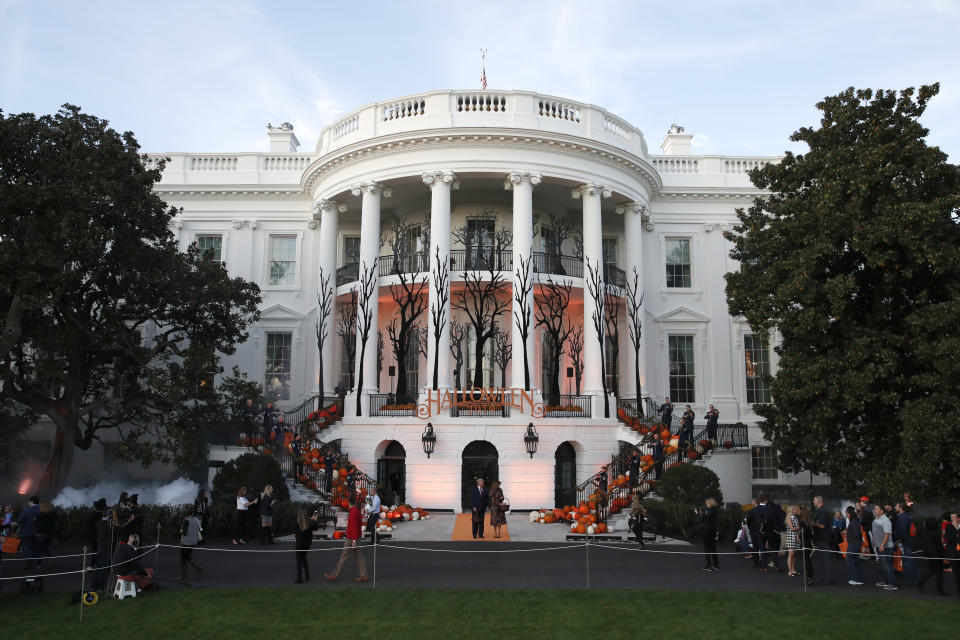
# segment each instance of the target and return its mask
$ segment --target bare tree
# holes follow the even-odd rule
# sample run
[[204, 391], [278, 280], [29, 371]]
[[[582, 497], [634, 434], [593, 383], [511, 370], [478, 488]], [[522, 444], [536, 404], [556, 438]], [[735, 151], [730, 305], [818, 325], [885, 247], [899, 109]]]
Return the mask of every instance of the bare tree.
[[632, 282], [628, 281], [626, 287], [626, 311], [628, 323], [628, 333], [635, 356], [634, 363], [634, 369], [636, 390], [637, 408], [641, 410], [640, 403], [641, 397], [640, 356], [642, 329], [642, 305], [645, 297], [644, 292], [639, 289], [639, 277], [638, 270], [634, 266]]
[[576, 325], [571, 333], [569, 341], [569, 351], [575, 375], [575, 394], [579, 396], [581, 391], [581, 385], [584, 368], [582, 356], [584, 334], [582, 325]]
[[463, 343], [466, 337], [466, 327], [455, 318], [451, 318], [450, 340], [450, 348], [454, 361], [454, 385], [457, 389], [461, 388], [461, 373], [464, 359], [463, 352]]
[[317, 298], [318, 307], [317, 311], [316, 334], [318, 353], [318, 388], [321, 398], [324, 393], [324, 374], [323, 349], [329, 333], [328, 326], [332, 319], [334, 300], [334, 292], [331, 282], [331, 274], [325, 274], [321, 267], [319, 274], [320, 288]]
[[[361, 345], [358, 364], [359, 372], [357, 383], [357, 399], [356, 410], [357, 416], [362, 416], [362, 393], [364, 378], [363, 368], [367, 344], [373, 327], [373, 305], [378, 303], [377, 295], [378, 283], [378, 258], [374, 258], [372, 264], [368, 266], [365, 262], [361, 262], [359, 271], [360, 281], [360, 288], [358, 300], [357, 330]], [[379, 379], [376, 384], [379, 388]]]
[[555, 406], [560, 404], [560, 361], [573, 328], [569, 321], [569, 307], [572, 288], [572, 280], [556, 281], [548, 275], [546, 281], [541, 283], [541, 295], [534, 298], [536, 326], [542, 326], [551, 343], [550, 362], [547, 396], [547, 404]]
[[336, 327], [337, 333], [347, 354], [348, 364], [347, 380], [349, 389], [353, 390], [355, 379], [356, 330], [357, 322], [357, 293], [354, 289], [350, 295], [350, 301], [340, 304]]
[[429, 328], [425, 326], [421, 326], [418, 324], [415, 330], [418, 341], [418, 355], [426, 359], [428, 352], [430, 333]]
[[382, 374], [384, 350], [384, 339], [382, 330], [378, 329], [377, 334], [376, 356], [377, 382], [378, 390]]
[[600, 261], [596, 260], [596, 268], [588, 258], [587, 263], [588, 274], [587, 281], [588, 292], [593, 300], [595, 308], [591, 318], [599, 343], [601, 355], [600, 359], [602, 387], [604, 399], [604, 418], [610, 418], [609, 403], [606, 375], [605, 359], [603, 355], [604, 351], [605, 305], [606, 293], [603, 281], [603, 268]]
[[[510, 305], [510, 299], [507, 293], [510, 283], [504, 280], [499, 259], [495, 261], [492, 256], [475, 265], [470, 265], [476, 268], [464, 272], [464, 287], [453, 300], [453, 307], [465, 313], [469, 324], [473, 326], [475, 337], [475, 351], [476, 355], [475, 370], [473, 377], [474, 385], [483, 380], [483, 356], [485, 344], [493, 335], [495, 325], [499, 317]], [[495, 248], [497, 256], [505, 254], [505, 249], [512, 241], [512, 231], [502, 227], [494, 231], [491, 246]], [[468, 246], [474, 237], [473, 230], [463, 226], [454, 231], [453, 235]], [[492, 222], [496, 223], [496, 216], [490, 213]]]
[[[531, 256], [524, 257], [520, 254], [516, 268], [516, 274], [514, 290], [514, 299], [513, 318], [521, 339], [524, 365], [524, 389], [530, 391], [530, 366], [527, 347], [531, 326], [531, 317], [532, 309], [530, 303], [530, 296], [533, 286]], [[519, 381], [514, 381], [515, 385]]]
[[503, 270], [505, 266], [507, 250], [512, 247], [513, 234], [511, 228], [503, 226], [497, 227], [497, 217], [495, 212], [487, 210], [470, 217], [473, 226], [467, 224], [453, 229], [451, 234], [455, 241], [463, 245], [467, 253], [464, 270]]
[[447, 323], [449, 296], [449, 259], [444, 259], [441, 265], [440, 250], [438, 245], [436, 249], [432, 267], [432, 275], [434, 287], [436, 291], [436, 299], [430, 310], [431, 320], [435, 344], [435, 356], [433, 364], [433, 370], [432, 385], [434, 390], [438, 389], [438, 374], [440, 341], [444, 327]]
[[[621, 306], [622, 288], [609, 283], [605, 283], [606, 292], [605, 309], [605, 335], [610, 336], [614, 346], [612, 368], [613, 366], [611, 391], [615, 396], [619, 396], [619, 314]], [[604, 358], [606, 353], [602, 351]]]
[[500, 368], [501, 376], [501, 386], [506, 388], [506, 373], [507, 367], [512, 358], [512, 345], [510, 341], [509, 331], [504, 331], [498, 325], [494, 338], [494, 346], [493, 359], [495, 364]]

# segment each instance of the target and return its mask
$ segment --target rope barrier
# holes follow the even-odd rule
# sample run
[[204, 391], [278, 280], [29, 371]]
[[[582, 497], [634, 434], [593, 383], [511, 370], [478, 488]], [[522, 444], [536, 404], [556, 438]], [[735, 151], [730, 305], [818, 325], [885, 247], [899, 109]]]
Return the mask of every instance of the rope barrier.
[[[79, 553], [77, 554], [71, 554], [52, 556], [46, 556], [34, 558], [24, 557], [19, 557], [5, 558], [5, 562], [25, 561], [38, 560], [51, 560], [56, 559], [80, 557], [85, 554]], [[3, 555], [9, 555], [8, 553]]]
[[[180, 545], [160, 544], [156, 546], [167, 548], [176, 549], [192, 549], [198, 551], [227, 552], [240, 553], [281, 553], [306, 552], [342, 551], [342, 545], [326, 548], [320, 548], [312, 547], [308, 549], [237, 549]], [[338, 540], [334, 542], [342, 542]]]
[[[706, 552], [702, 551], [673, 551], [657, 549], [635, 548], [598, 543], [588, 543], [590, 546], [634, 552], [649, 553], [655, 553], [677, 555], [692, 555], [701, 556]], [[825, 549], [813, 547], [800, 547], [792, 550], [797, 551], [809, 551], [812, 553], [820, 552], [836, 554], [845, 554], [846, 552], [837, 550]], [[923, 559], [948, 561], [958, 561], [960, 558], [949, 558], [931, 557], [923, 555], [914, 555], [910, 556], [899, 556], [903, 559]], [[789, 549], [782, 550], [778, 549], [769, 551], [752, 551], [748, 553], [758, 553], [764, 555], [778, 553], [786, 553]], [[735, 551], [731, 552], [714, 552], [718, 555], [744, 555], [749, 552], [741, 551]]]
[[160, 545], [154, 545], [149, 547], [142, 553], [129, 560], [122, 563], [117, 563], [100, 567], [86, 567], [79, 570], [31, 575], [4, 577], [0, 577], [0, 580], [16, 580], [42, 578], [56, 576], [80, 574], [86, 572], [103, 571], [114, 568], [143, 557], [155, 550]]
[[531, 549], [497, 550], [462, 550], [442, 549], [407, 547], [397, 545], [387, 544], [377, 545], [381, 548], [396, 549], [415, 551], [430, 551], [440, 553], [467, 553], [471, 554], [478, 553], [521, 553], [582, 548], [588, 545], [588, 543], [580, 544], [568, 544], [563, 546]]

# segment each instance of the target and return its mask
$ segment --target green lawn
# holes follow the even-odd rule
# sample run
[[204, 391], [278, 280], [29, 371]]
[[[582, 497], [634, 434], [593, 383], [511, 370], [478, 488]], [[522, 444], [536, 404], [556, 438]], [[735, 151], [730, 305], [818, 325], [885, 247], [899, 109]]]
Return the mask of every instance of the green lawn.
[[942, 601], [829, 595], [704, 591], [586, 590], [526, 590], [460, 591], [421, 590], [205, 589], [169, 589], [120, 602], [110, 599], [85, 609], [83, 623], [78, 622], [79, 606], [67, 604], [68, 597], [59, 593], [24, 597], [1, 594], [0, 613], [4, 637], [57, 638], [145, 638], [150, 639], [233, 638], [270, 639], [274, 638], [343, 637], [341, 633], [385, 631], [393, 638], [517, 638], [523, 637], [672, 638], [768, 638], [812, 631], [832, 637], [860, 637], [866, 628], [882, 628], [886, 637], [899, 629], [932, 638], [954, 637], [960, 620], [960, 607], [951, 599]]

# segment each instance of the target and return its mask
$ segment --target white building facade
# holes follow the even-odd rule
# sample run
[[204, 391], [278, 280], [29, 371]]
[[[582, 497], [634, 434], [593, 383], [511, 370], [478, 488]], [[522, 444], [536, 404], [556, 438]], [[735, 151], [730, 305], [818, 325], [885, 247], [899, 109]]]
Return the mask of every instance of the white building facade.
[[[247, 340], [228, 361], [261, 382], [281, 407], [291, 408], [318, 394], [330, 397], [338, 383], [348, 389], [345, 419], [320, 434], [324, 441], [335, 441], [369, 475], [399, 474], [404, 500], [424, 507], [460, 509], [465, 488], [479, 472], [498, 476], [515, 508], [550, 506], [559, 500], [559, 487], [591, 477], [624, 443], [636, 443], [640, 436], [617, 420], [617, 400], [635, 399], [634, 360], [622, 301], [617, 344], [608, 335], [603, 350], [592, 319], [596, 305], [586, 286], [593, 266], [620, 300], [635, 270], [644, 296], [639, 365], [642, 397], [674, 399], [677, 415], [689, 403], [700, 425], [710, 403], [720, 411], [720, 423], [745, 423], [751, 448], [714, 454], [705, 463], [719, 473], [727, 500], [748, 501], [755, 484], [791, 483], [794, 479], [777, 473], [771, 451], [756, 428], [752, 404], [770, 400], [763, 374], [776, 372], [776, 354], [739, 318], [728, 315], [723, 274], [737, 268], [723, 233], [735, 223], [735, 209], [748, 206], [757, 194], [746, 172], [775, 158], [691, 155], [691, 136], [675, 125], [661, 143], [661, 153], [650, 153], [641, 130], [599, 107], [525, 91], [436, 91], [364, 106], [324, 128], [314, 150], [302, 153], [291, 126], [269, 127], [270, 153], [150, 154], [170, 158], [156, 192], [183, 212], [173, 220], [182, 248], [196, 242], [225, 263], [229, 273], [258, 283], [263, 293], [262, 315]], [[556, 417], [533, 416], [528, 406], [498, 415], [465, 416], [435, 407], [428, 418], [382, 407], [400, 405], [391, 396], [397, 368], [404, 367], [417, 405], [456, 386], [449, 320], [437, 340], [431, 331], [424, 350], [396, 363], [386, 329], [398, 312], [390, 290], [402, 273], [421, 282], [429, 303], [418, 324], [430, 328], [431, 307], [446, 297], [445, 316], [469, 324], [455, 303], [471, 271], [485, 271], [486, 259], [494, 260], [509, 299], [497, 325], [509, 331], [512, 356], [504, 376], [485, 348], [482, 381], [471, 379], [477, 358], [469, 329], [464, 344], [460, 387], [524, 388], [524, 347], [514, 315], [522, 263], [531, 263], [531, 304], [548, 277], [572, 285], [566, 322], [583, 330], [583, 372], [579, 394], [574, 394], [569, 344], [561, 358], [560, 387], [566, 401], [582, 403], [581, 413], [552, 412]], [[353, 299], [365, 269], [377, 262], [371, 331], [359, 390], [360, 363], [351, 372], [345, 340], [356, 340], [356, 361], [361, 349], [360, 338], [336, 330], [341, 308]], [[542, 404], [550, 341], [532, 319], [527, 347], [531, 397]], [[322, 355], [323, 389], [317, 388], [321, 366], [316, 334], [321, 276], [329, 279], [335, 298]], [[389, 241], [397, 219], [404, 221], [404, 257], [395, 256]], [[537, 453], [529, 456], [523, 438], [531, 422], [539, 435]], [[438, 438], [429, 458], [420, 440], [428, 421]], [[607, 365], [609, 417], [605, 417], [601, 360]], [[440, 285], [432, 275], [439, 263], [449, 265], [449, 281]], [[376, 355], [377, 330], [385, 341], [379, 373]], [[496, 246], [496, 229], [508, 230], [509, 244]], [[432, 389], [435, 359], [439, 388]]]

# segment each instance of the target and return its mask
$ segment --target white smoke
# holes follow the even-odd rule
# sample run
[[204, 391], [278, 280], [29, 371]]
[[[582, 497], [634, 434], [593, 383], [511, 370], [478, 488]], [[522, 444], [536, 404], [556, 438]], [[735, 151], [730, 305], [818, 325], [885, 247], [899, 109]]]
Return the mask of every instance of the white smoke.
[[101, 482], [96, 485], [79, 489], [70, 487], [63, 488], [52, 503], [63, 508], [86, 506], [91, 506], [96, 499], [105, 498], [108, 504], [115, 505], [123, 491], [129, 494], [138, 494], [139, 504], [164, 504], [168, 505], [193, 504], [200, 486], [195, 482], [184, 478], [179, 478], [167, 484], [108, 481]]

